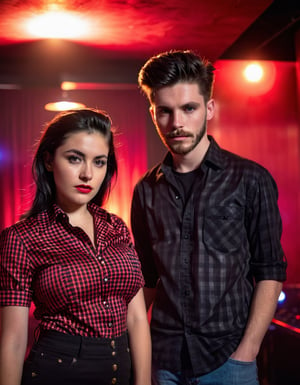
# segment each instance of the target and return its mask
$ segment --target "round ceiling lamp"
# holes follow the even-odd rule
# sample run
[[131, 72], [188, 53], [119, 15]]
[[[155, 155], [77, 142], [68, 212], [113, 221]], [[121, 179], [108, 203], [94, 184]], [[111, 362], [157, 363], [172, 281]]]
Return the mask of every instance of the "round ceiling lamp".
[[66, 101], [57, 101], [55, 102], [50, 102], [48, 103], [44, 106], [45, 110], [50, 111], [64, 111], [78, 109], [84, 108], [87, 107], [83, 104], [78, 102]]

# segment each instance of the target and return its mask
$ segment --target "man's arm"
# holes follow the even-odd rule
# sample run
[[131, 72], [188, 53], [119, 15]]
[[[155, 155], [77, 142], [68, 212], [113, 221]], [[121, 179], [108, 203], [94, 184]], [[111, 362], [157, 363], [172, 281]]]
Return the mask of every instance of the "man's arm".
[[[151, 235], [151, 230], [147, 221], [147, 216], [145, 206], [144, 195], [140, 185], [139, 188], [135, 188], [133, 195], [132, 203], [131, 208], [131, 226], [134, 239], [135, 248], [140, 260], [145, 281], [146, 285], [150, 287], [155, 287], [158, 279], [158, 276], [153, 256], [152, 248]], [[148, 298], [148, 294], [145, 290], [145, 298], [148, 311], [148, 309], [152, 300]]]
[[244, 335], [239, 345], [236, 350], [231, 356], [231, 358], [242, 361], [254, 361], [259, 351], [261, 344], [275, 313], [279, 296], [282, 288], [282, 282], [271, 280], [262, 280], [257, 283], [254, 290], [249, 316]]

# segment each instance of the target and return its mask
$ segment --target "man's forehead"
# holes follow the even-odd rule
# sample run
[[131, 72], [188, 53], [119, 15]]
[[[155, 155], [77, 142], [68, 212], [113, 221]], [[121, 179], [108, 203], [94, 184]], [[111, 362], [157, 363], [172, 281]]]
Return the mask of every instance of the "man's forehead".
[[181, 82], [170, 86], [163, 87], [156, 91], [153, 97], [153, 105], [167, 105], [176, 103], [184, 104], [194, 102], [198, 103], [203, 101], [204, 97], [200, 92], [198, 84], [196, 83]]

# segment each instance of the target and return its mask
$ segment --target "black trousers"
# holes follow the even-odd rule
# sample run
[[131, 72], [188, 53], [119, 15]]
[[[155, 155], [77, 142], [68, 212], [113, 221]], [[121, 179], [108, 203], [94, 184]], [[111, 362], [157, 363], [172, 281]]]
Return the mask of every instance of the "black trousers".
[[119, 337], [110, 339], [74, 336], [52, 331], [41, 333], [38, 340], [33, 346], [29, 355], [24, 364], [23, 375], [21, 385], [27, 385], [129, 385], [131, 374], [131, 361], [127, 333]]

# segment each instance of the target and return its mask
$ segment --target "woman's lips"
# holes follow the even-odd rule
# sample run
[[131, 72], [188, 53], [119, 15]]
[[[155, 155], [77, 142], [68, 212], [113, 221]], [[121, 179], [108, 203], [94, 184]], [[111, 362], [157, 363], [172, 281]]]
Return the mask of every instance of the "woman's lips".
[[91, 192], [92, 188], [90, 186], [86, 185], [77, 185], [79, 186], [75, 186], [78, 192], [79, 191], [81, 193], [87, 194]]

